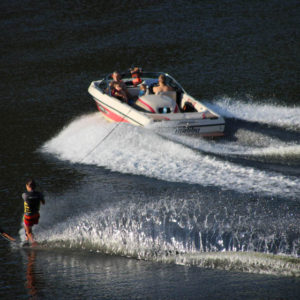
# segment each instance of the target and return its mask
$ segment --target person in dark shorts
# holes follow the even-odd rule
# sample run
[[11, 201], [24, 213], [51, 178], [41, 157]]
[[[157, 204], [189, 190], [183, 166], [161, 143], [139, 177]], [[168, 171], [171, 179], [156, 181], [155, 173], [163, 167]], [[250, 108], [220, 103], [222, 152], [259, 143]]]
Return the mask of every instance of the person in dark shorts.
[[36, 184], [34, 180], [30, 179], [26, 184], [26, 192], [22, 194], [22, 197], [24, 201], [24, 225], [26, 237], [26, 240], [28, 240], [32, 243], [35, 243], [34, 236], [32, 230], [32, 226], [38, 224], [40, 216], [39, 211], [40, 207], [40, 203], [45, 204], [45, 202], [43, 194], [35, 190], [36, 188]]

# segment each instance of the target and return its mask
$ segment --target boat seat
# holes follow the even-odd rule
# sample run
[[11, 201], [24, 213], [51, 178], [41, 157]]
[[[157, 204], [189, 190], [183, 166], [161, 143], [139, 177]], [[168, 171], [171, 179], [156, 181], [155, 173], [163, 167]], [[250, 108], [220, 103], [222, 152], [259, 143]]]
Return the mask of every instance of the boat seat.
[[130, 95], [134, 97], [137, 97], [139, 95], [139, 91], [140, 91], [139, 87], [128, 87], [127, 89]]
[[161, 95], [169, 97], [175, 101], [175, 103], [177, 99], [177, 95], [176, 91], [167, 91], [163, 92], [159, 92], [158, 95]]

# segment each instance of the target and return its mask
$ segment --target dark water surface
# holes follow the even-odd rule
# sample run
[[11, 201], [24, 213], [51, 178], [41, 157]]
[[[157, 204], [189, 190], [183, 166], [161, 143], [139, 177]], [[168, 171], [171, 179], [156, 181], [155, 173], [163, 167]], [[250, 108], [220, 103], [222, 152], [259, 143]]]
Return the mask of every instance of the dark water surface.
[[[41, 246], [34, 250], [26, 250], [0, 239], [0, 299], [54, 299], [252, 299], [299, 299], [300, 291], [300, 172], [299, 35], [300, 1], [108, 1], [91, 3], [87, 1], [4, 1], [0, 3], [1, 82], [0, 122], [1, 127], [0, 168], [0, 227], [19, 239], [24, 239], [22, 224], [23, 205], [21, 197], [27, 177], [35, 176], [46, 197], [46, 206], [41, 208], [41, 223], [33, 229]], [[142, 66], [144, 70], [168, 72], [176, 78], [190, 94], [202, 100], [226, 118], [226, 137], [216, 141], [170, 134], [157, 135], [155, 131], [123, 125], [116, 128], [102, 119], [87, 92], [90, 82], [114, 70], [126, 70], [133, 65]], [[113, 133], [102, 143], [98, 143], [113, 129]]]

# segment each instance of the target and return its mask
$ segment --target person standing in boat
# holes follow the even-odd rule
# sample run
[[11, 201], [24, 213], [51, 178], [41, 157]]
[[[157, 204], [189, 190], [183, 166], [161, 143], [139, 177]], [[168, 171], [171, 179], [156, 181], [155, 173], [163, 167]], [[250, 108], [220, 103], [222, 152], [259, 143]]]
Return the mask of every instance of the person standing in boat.
[[32, 231], [32, 227], [37, 224], [38, 224], [40, 216], [39, 212], [40, 208], [40, 203], [45, 204], [45, 202], [44, 197], [42, 193], [35, 190], [36, 189], [36, 185], [35, 180], [31, 179], [27, 181], [26, 186], [26, 192], [22, 194], [22, 197], [24, 201], [24, 225], [26, 237], [26, 240], [28, 240], [33, 244], [35, 243], [34, 236]]
[[158, 86], [154, 86], [153, 89], [153, 93], [156, 94], [163, 92], [173, 91], [174, 89], [168, 85], [166, 83], [166, 76], [164, 74], [160, 74], [162, 75], [159, 75], [158, 80]]

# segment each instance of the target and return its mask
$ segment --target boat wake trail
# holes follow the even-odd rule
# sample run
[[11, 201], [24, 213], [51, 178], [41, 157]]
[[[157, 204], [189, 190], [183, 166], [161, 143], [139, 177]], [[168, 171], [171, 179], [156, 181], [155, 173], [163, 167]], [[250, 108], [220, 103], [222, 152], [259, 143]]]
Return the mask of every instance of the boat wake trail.
[[[272, 160], [294, 161], [295, 167], [299, 158], [299, 144], [296, 140], [285, 139], [280, 135], [282, 130], [288, 132], [275, 123], [269, 135], [268, 129], [260, 124], [253, 130], [246, 125], [236, 130], [233, 137], [212, 141], [192, 137], [176, 136], [171, 133], [163, 136], [155, 131], [126, 124], [119, 125], [108, 123], [96, 113], [83, 116], [73, 121], [54, 137], [42, 146], [41, 151], [52, 154], [59, 159], [76, 164], [89, 164], [94, 172], [84, 184], [84, 188], [63, 195], [63, 200], [52, 200], [56, 207], [51, 212], [42, 208], [41, 222], [36, 231], [39, 241], [49, 247], [79, 248], [105, 253], [161, 262], [260, 273], [294, 276], [300, 276], [299, 186], [300, 182], [299, 176], [287, 175], [283, 169], [275, 172], [267, 168], [258, 167], [254, 164], [245, 164], [242, 159], [230, 160], [226, 156], [262, 157], [267, 164]], [[165, 188], [161, 189], [162, 182], [158, 182], [157, 192], [152, 186], [150, 194], [145, 186], [124, 185], [123, 181], [128, 176], [122, 177], [122, 185], [114, 188], [112, 183], [95, 177], [96, 166], [117, 172], [139, 175], [135, 180], [148, 184], [146, 177], [170, 182], [188, 183], [175, 190], [175, 184], [164, 183]], [[298, 134], [294, 131], [292, 137]]]
[[258, 122], [264, 124], [273, 125], [287, 129], [299, 132], [300, 130], [300, 107], [290, 107], [268, 104], [259, 104], [251, 102], [246, 103], [243, 101], [238, 100], [229, 98], [224, 98], [216, 101], [214, 105], [205, 103], [218, 113], [227, 118], [232, 118], [254, 122]]
[[[90, 114], [82, 117], [74, 121], [65, 128], [55, 137], [49, 141], [42, 147], [42, 151], [53, 154], [60, 159], [69, 161], [73, 163], [81, 163], [99, 166], [118, 172], [145, 176], [162, 180], [219, 187], [224, 190], [233, 190], [243, 193], [254, 193], [296, 199], [300, 196], [299, 186], [300, 178], [279, 173], [242, 165], [237, 162], [233, 162], [197, 151], [193, 149], [205, 150], [211, 153], [235, 153], [239, 154], [247, 152], [253, 155], [274, 155], [275, 149], [272, 145], [266, 148], [251, 149], [239, 144], [225, 142], [220, 144], [213, 142], [205, 142], [201, 139], [189, 139], [184, 145], [162, 137], [151, 130], [125, 124], [121, 124], [110, 134], [112, 126], [116, 124], [109, 124], [100, 118], [98, 114]], [[296, 158], [299, 154], [298, 144], [285, 146], [282, 144], [285, 148], [278, 151], [294, 151]], [[280, 156], [280, 152], [275, 153]]]
[[237, 157], [261, 161], [268, 163], [284, 164], [300, 166], [300, 108], [295, 107], [291, 108], [268, 105], [264, 105], [244, 103], [240, 101], [226, 98], [216, 102], [214, 105], [206, 103], [211, 108], [227, 118], [226, 123], [226, 132], [225, 137], [215, 142], [205, 140], [191, 137], [177, 135], [171, 132], [161, 134], [172, 140], [197, 150], [210, 154], [215, 154], [224, 157]]
[[[193, 191], [188, 196], [184, 195], [165, 193], [158, 195], [141, 194], [133, 199], [126, 199], [121, 192], [115, 191], [107, 195], [94, 192], [96, 187], [91, 184], [86, 185], [82, 192], [64, 194], [63, 200], [56, 200], [49, 194], [49, 201], [55, 202], [56, 209], [49, 211], [43, 207], [41, 211], [42, 216], [40, 225], [36, 229], [36, 235], [41, 245], [52, 247], [79, 249], [160, 262], [259, 273], [294, 276], [300, 277], [300, 262], [298, 258], [300, 254], [299, 209], [294, 209], [284, 203], [274, 205], [273, 200], [263, 200], [251, 201], [240, 199], [234, 200], [215, 197], [213, 202], [209, 195]], [[24, 234], [22, 229], [19, 234]], [[102, 189], [106, 189], [105, 184]]]

